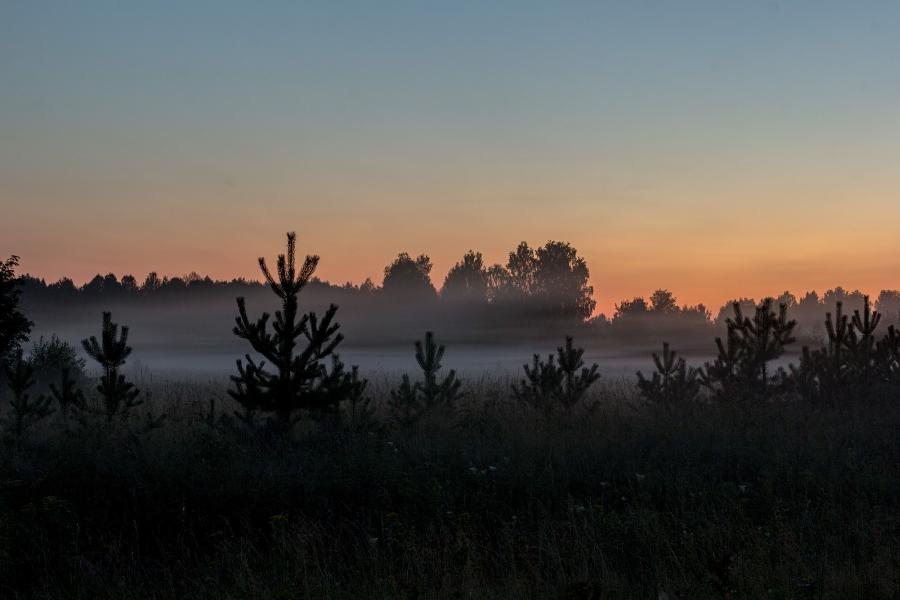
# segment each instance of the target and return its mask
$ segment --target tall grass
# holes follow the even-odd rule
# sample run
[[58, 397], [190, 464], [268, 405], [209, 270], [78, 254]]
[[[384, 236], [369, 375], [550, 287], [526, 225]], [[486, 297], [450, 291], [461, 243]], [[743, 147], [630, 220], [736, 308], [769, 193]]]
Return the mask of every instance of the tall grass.
[[[221, 383], [138, 382], [149, 394], [144, 409], [168, 414], [166, 427], [146, 431], [138, 413], [129, 422], [92, 420], [69, 431], [47, 421], [27, 437], [0, 450], [0, 597], [19, 598], [893, 598], [900, 587], [900, 406], [883, 397], [845, 407], [811, 407], [799, 402], [730, 406], [726, 404], [686, 405], [675, 410], [641, 404], [630, 382], [608, 381], [591, 389], [583, 404], [550, 419], [510, 400], [507, 379], [487, 377], [469, 385], [456, 418], [410, 428], [352, 432], [330, 419], [305, 420], [291, 438], [273, 437], [208, 423], [209, 399], [214, 397], [218, 416], [234, 410]], [[383, 418], [391, 381], [374, 377], [369, 389]]]

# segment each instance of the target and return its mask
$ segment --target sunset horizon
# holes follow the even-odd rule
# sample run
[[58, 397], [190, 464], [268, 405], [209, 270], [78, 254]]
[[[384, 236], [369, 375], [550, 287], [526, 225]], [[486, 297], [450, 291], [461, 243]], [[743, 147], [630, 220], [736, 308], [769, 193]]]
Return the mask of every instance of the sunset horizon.
[[818, 0], [454, 1], [5, 0], [0, 12], [0, 597], [54, 600], [379, 600], [899, 599], [900, 591], [900, 2]]

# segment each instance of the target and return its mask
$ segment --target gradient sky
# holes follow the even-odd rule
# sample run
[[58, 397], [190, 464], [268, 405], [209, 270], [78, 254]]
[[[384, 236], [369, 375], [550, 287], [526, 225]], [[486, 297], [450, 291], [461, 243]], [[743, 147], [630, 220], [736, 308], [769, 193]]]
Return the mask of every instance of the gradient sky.
[[319, 276], [336, 282], [380, 279], [383, 267], [399, 251], [431, 254], [438, 284], [451, 264], [471, 247], [500, 262], [519, 241], [570, 240], [588, 260], [600, 309], [609, 312], [616, 301], [667, 286], [683, 301], [717, 306], [728, 298], [843, 286], [873, 291], [900, 286], [900, 3], [832, 2], [365, 2], [146, 2], [56, 2], [0, 0], [0, 255], [21, 254], [23, 270], [52, 280], [67, 274], [80, 282], [98, 272], [182, 274], [193, 270], [219, 278], [256, 275], [255, 256], [276, 254], [288, 229], [298, 231], [300, 251], [322, 254]]

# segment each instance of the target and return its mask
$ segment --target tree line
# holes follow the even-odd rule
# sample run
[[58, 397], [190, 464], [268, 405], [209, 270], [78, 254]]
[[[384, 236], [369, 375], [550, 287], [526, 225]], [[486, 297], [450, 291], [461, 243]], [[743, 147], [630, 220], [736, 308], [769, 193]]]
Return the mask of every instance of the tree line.
[[[586, 335], [616, 339], [646, 340], [691, 338], [700, 341], [716, 329], [723, 331], [736, 301], [744, 311], [752, 311], [759, 302], [750, 298], [735, 298], [714, 311], [702, 304], [683, 305], [670, 290], [658, 289], [650, 295], [620, 301], [611, 315], [595, 314], [596, 303], [587, 262], [570, 243], [550, 241], [536, 249], [524, 241], [508, 254], [506, 263], [489, 265], [480, 252], [468, 251], [447, 273], [440, 288], [432, 280], [433, 263], [426, 254], [415, 256], [402, 252], [386, 267], [379, 285], [369, 279], [358, 285], [334, 285], [312, 276], [306, 286], [307, 295], [325, 305], [333, 302], [350, 308], [355, 314], [374, 313], [383, 324], [411, 321], [406, 329], [397, 326], [395, 334], [402, 337], [418, 324], [434, 322], [417, 318], [427, 314], [442, 318], [458, 332], [467, 331], [474, 340], [485, 327], [504, 328], [512, 334], [525, 323], [551, 331], [562, 321]], [[212, 298], [253, 297], [264, 295], [266, 283], [243, 279], [219, 281], [194, 273], [181, 277], [162, 277], [152, 272], [140, 283], [131, 274], [119, 278], [113, 273], [97, 276], [79, 287], [67, 277], [52, 283], [27, 275], [18, 278], [24, 307], [29, 311], [63, 310], [67, 307], [97, 304], [114, 305], [127, 302], [186, 305]], [[774, 305], [785, 304], [798, 323], [796, 333], [804, 341], [825, 337], [824, 320], [826, 312], [838, 302], [851, 311], [863, 308], [864, 293], [837, 287], [820, 294], [812, 290], [799, 297], [787, 292], [771, 298]], [[883, 289], [874, 301], [872, 307], [884, 316], [885, 322], [896, 323], [900, 314], [900, 291]], [[379, 331], [380, 335], [388, 336], [390, 331]]]

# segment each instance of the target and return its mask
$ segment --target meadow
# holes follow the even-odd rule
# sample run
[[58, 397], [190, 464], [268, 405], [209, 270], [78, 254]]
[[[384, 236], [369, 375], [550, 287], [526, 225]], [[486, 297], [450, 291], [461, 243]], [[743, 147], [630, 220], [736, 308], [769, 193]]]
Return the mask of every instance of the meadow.
[[[895, 598], [900, 570], [900, 446], [897, 442], [900, 409], [894, 399], [875, 397], [835, 408], [774, 401], [747, 406], [702, 402], [671, 409], [641, 401], [631, 381], [606, 381], [593, 387], [578, 406], [549, 418], [510, 399], [508, 379], [487, 377], [469, 383], [456, 415], [400, 428], [387, 423], [390, 380], [373, 380], [374, 421], [364, 424], [322, 418], [301, 423], [289, 438], [223, 426], [220, 417], [236, 407], [223, 398], [223, 383], [140, 382], [148, 392], [147, 404], [126, 420], [87, 419], [64, 427], [57, 415], [41, 423], [29, 436], [0, 450], [0, 562], [3, 596], [13, 598], [723, 598]], [[148, 428], [143, 413], [167, 413], [165, 426]]]

